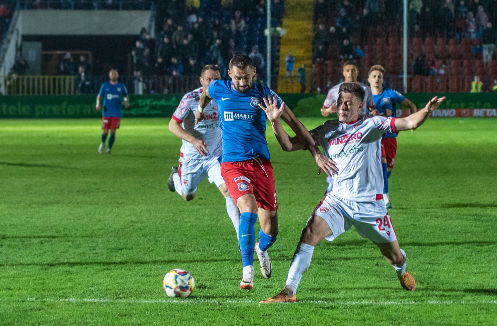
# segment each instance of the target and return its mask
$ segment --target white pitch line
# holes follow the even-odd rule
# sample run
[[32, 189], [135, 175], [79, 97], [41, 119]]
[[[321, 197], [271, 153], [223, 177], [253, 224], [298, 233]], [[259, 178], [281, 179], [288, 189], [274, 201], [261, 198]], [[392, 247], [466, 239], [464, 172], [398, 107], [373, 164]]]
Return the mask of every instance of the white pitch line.
[[[173, 298], [169, 299], [152, 300], [136, 299], [109, 299], [87, 298], [64, 298], [60, 299], [46, 298], [23, 298], [12, 299], [0, 298], [0, 301], [7, 302], [60, 302], [83, 303], [115, 303], [148, 304], [217, 304], [221, 303], [230, 304], [259, 304], [259, 301], [251, 300], [211, 300], [190, 298], [186, 299], [177, 299]], [[296, 303], [307, 304], [340, 305], [451, 305], [460, 304], [464, 305], [487, 304], [497, 304], [497, 300], [481, 301], [440, 301], [436, 300], [424, 301], [369, 301], [348, 301], [344, 302], [336, 301], [312, 300], [300, 300]]]

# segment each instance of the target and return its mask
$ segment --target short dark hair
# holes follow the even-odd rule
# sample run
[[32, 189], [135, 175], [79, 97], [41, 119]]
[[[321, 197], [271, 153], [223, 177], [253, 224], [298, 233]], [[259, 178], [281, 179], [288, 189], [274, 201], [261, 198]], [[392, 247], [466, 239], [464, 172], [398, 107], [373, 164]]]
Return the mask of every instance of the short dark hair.
[[109, 69], [109, 73], [110, 71], [114, 71], [118, 72], [118, 69], [114, 67], [112, 67]]
[[238, 68], [242, 70], [246, 68], [247, 67], [254, 67], [252, 59], [247, 55], [243, 54], [241, 54], [234, 56], [230, 61], [229, 65], [230, 71], [233, 67], [233, 66]]
[[354, 82], [345, 82], [341, 84], [339, 89], [339, 93], [351, 93], [356, 96], [360, 98], [362, 102], [364, 100], [365, 92], [363, 88], [358, 84]]
[[220, 68], [216, 65], [213, 65], [210, 64], [206, 65], [202, 68], [201, 73], [201, 77], [203, 77], [205, 71], [209, 70], [220, 72]]
[[347, 65], [352, 65], [356, 67], [357, 70], [358, 68], [358, 66], [356, 61], [354, 60], [350, 60], [346, 61], [343, 65], [343, 69], [342, 67], [343, 70]]

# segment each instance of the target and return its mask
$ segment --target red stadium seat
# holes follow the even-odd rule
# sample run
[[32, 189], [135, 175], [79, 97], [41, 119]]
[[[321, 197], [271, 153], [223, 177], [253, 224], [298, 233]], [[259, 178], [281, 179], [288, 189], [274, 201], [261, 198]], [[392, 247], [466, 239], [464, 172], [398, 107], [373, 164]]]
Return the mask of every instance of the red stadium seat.
[[439, 92], [441, 93], [445, 93], [449, 91], [448, 86], [448, 79], [446, 75], [440, 75], [439, 80]]
[[438, 93], [437, 76], [433, 75], [431, 75], [426, 79], [427, 85], [427, 92], [430, 93]]
[[462, 91], [461, 77], [459, 76], [451, 76], [451, 78], [449, 80], [449, 91], [453, 93], [461, 93]]
[[449, 41], [449, 46], [452, 45], [457, 45], [459, 44], [458, 39], [454, 38], [451, 38]]
[[474, 71], [472, 66], [467, 66], [463, 67], [463, 75], [466, 76], [472, 76], [474, 75]]
[[476, 67], [476, 71], [475, 74], [479, 76], [486, 76], [488, 72], [486, 68], [484, 67]]
[[459, 50], [459, 46], [457, 45], [449, 45], [449, 55], [451, 59], [457, 59], [457, 60], [461, 58], [461, 52]]
[[412, 92], [417, 93], [424, 93], [426, 92], [425, 87], [425, 83], [424, 78], [426, 77], [419, 75], [414, 76], [414, 77], [412, 82], [413, 86]]
[[471, 82], [473, 81], [474, 77], [475, 76], [465, 76], [464, 79], [464, 87], [463, 92], [470, 92], [471, 90]]
[[471, 45], [474, 46], [481, 46], [482, 44], [482, 39], [480, 38], [476, 38], [471, 40]]

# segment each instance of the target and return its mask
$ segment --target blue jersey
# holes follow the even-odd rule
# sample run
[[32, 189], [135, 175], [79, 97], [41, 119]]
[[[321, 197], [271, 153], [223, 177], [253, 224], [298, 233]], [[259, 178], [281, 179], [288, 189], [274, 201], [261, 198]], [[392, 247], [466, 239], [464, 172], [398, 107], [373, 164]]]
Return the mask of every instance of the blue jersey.
[[[222, 162], [236, 162], [248, 160], [257, 157], [263, 157], [270, 161], [270, 155], [265, 137], [266, 129], [266, 122], [267, 118], [265, 112], [258, 105], [263, 102], [262, 98], [275, 94], [271, 89], [264, 85], [258, 84], [254, 84], [249, 92], [245, 93], [240, 93], [234, 89], [231, 81], [219, 80], [215, 80], [209, 84], [209, 96], [217, 102], [219, 110], [219, 124], [221, 129], [222, 139]], [[282, 102], [280, 97], [276, 95], [278, 108]]]
[[[391, 110], [393, 117], [396, 117], [396, 103], [401, 103], [406, 98], [397, 91], [387, 88], [382, 91], [384, 92], [377, 95], [373, 95], [373, 100], [376, 108], [382, 115], [387, 109]], [[383, 138], [397, 137], [397, 134], [391, 133], [384, 133]]]
[[122, 98], [128, 96], [128, 92], [124, 84], [118, 82], [114, 85], [109, 82], [105, 82], [101, 87], [99, 94], [99, 96], [103, 98], [103, 108], [102, 112], [104, 117], [122, 117], [122, 109], [121, 102]]

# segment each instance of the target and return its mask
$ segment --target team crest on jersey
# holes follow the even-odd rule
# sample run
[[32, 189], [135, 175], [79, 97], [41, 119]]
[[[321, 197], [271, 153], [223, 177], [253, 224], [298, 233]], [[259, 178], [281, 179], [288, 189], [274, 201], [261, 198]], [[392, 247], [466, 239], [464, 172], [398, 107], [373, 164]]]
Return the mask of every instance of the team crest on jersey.
[[249, 183], [251, 182], [250, 179], [246, 178], [248, 177], [242, 176], [238, 176], [240, 177], [235, 177], [234, 180], [234, 182], [237, 182], [241, 180], [242, 181], [247, 181]]
[[391, 103], [391, 99], [389, 98], [383, 98], [383, 102], [386, 106], [387, 105]]
[[183, 182], [184, 185], [188, 185], [188, 180], [184, 179]]
[[118, 86], [117, 91], [120, 92], [121, 90], [120, 86], [119, 88]]
[[322, 207], [318, 210], [323, 213], [327, 213], [329, 210], [329, 209], [325, 207]]
[[178, 107], [179, 109], [183, 108], [185, 104], [184, 101], [181, 101]]
[[259, 104], [261, 103], [260, 99], [256, 98], [257, 97], [253, 97], [252, 96], [250, 105], [254, 108], [259, 108]]
[[246, 191], [250, 189], [249, 185], [245, 182], [240, 182], [236, 185], [238, 186], [238, 190], [241, 191]]

